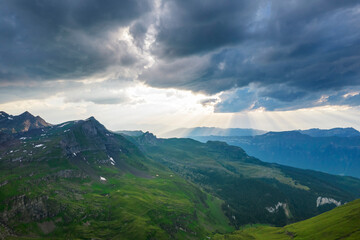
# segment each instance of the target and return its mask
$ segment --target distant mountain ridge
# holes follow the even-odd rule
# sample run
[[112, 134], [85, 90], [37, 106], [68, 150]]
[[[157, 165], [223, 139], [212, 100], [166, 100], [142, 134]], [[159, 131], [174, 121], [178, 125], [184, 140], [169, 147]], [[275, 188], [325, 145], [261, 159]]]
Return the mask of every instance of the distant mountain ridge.
[[[275, 131], [268, 131], [256, 129], [248, 128], [227, 128], [205, 127], [196, 127], [194, 128], [179, 128], [171, 131], [164, 134], [163, 137], [191, 137], [214, 136], [253, 136], [262, 135], [271, 132], [278, 132], [276, 133], [285, 132], [297, 132], [313, 137], [329, 137], [333, 136], [342, 137], [353, 137], [360, 136], [360, 132], [352, 127], [345, 128], [341, 128], [323, 129], [315, 128], [303, 130]], [[137, 136], [141, 131], [127, 131], [130, 135], [135, 136], [134, 134], [135, 132]], [[126, 131], [123, 132], [126, 134]]]
[[33, 116], [32, 114], [27, 111], [19, 115], [15, 115], [15, 116], [7, 114], [6, 112], [1, 111], [0, 114], [0, 132], [12, 132], [10, 133], [25, 132], [34, 129], [51, 126], [51, 124], [47, 123], [45, 120], [38, 116]]
[[197, 127], [193, 128], [179, 128], [164, 134], [164, 137], [181, 137], [202, 136], [214, 135], [221, 136], [251, 136], [260, 135], [266, 133], [267, 131], [255, 129], [247, 128], [226, 128], [206, 127]]
[[360, 132], [355, 129], [351, 127], [347, 128], [340, 128], [324, 129], [320, 129], [316, 128], [305, 130], [298, 130], [300, 133], [308, 135], [312, 137], [329, 137], [333, 136], [342, 137], [356, 137], [360, 136]]
[[116, 131], [116, 133], [122, 134], [130, 136], [139, 136], [143, 134], [144, 134], [144, 132], [140, 130], [118, 130], [120, 131]]
[[[349, 137], [329, 136], [319, 136], [319, 134], [314, 137], [304, 134], [298, 131], [288, 131], [286, 132], [269, 132], [265, 134], [256, 136], [207, 136], [191, 137], [194, 139], [202, 142], [213, 141], [224, 141], [231, 145], [238, 146], [242, 148], [250, 155], [267, 162], [271, 162], [304, 169], [310, 169], [340, 175], [354, 176], [360, 178], [360, 136]], [[336, 132], [338, 136], [340, 132]]]

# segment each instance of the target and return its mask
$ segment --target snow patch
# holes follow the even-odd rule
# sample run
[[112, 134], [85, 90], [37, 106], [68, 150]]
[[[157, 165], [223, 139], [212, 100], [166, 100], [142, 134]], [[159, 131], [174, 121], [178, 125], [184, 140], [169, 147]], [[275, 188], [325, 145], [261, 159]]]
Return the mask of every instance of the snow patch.
[[273, 207], [274, 206], [269, 207], [265, 207], [265, 208], [268, 212], [273, 213], [277, 212], [280, 207], [285, 207], [285, 203], [279, 202]]
[[26, 140], [28, 138], [24, 137], [21, 137], [20, 140]]
[[13, 120], [13, 118], [12, 117], [8, 117], [8, 120]]
[[339, 206], [341, 205], [341, 201], [337, 201], [334, 199], [325, 197], [321, 197], [319, 196], [316, 201], [316, 205], [317, 207], [327, 204], [336, 204], [334, 205]]
[[109, 159], [111, 164], [114, 165], [116, 164], [114, 163], [116, 163], [112, 157], [108, 156]]
[[69, 129], [65, 130], [64, 129], [64, 133], [69, 132], [71, 130]]
[[100, 180], [103, 181], [107, 181], [105, 177], [104, 179], [104, 177], [100, 176]]
[[39, 145], [35, 145], [34, 148], [38, 148], [44, 146], [44, 144], [37, 144]]
[[73, 153], [74, 156], [77, 156], [76, 153]]
[[69, 124], [70, 123], [65, 123], [60, 126], [58, 127], [61, 128]]

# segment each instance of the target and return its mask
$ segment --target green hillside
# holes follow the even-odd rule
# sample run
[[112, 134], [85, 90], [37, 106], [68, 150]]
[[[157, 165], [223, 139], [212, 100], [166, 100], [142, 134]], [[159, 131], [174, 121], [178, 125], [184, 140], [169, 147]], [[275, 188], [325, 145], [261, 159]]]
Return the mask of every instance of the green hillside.
[[254, 240], [258, 239], [279, 240], [297, 239], [306, 240], [325, 239], [329, 240], [342, 239], [354, 239], [352, 240], [360, 239], [360, 199], [336, 208], [330, 211], [307, 220], [296, 223], [280, 228], [266, 226], [248, 227], [227, 235], [221, 235], [217, 234], [213, 239], [218, 240]]
[[[360, 180], [352, 177], [341, 177], [308, 170], [304, 170], [283, 166], [276, 164], [265, 163], [255, 158], [249, 156], [240, 148], [221, 142], [211, 142], [203, 143], [190, 139], [159, 139], [147, 132], [142, 136], [132, 138], [149, 158], [166, 166], [178, 174], [200, 186], [208, 192], [224, 200], [223, 209], [233, 225], [237, 227], [248, 224], [269, 224], [280, 226], [309, 218], [331, 209], [338, 204], [351, 201], [359, 197], [360, 189]], [[322, 204], [316, 204], [319, 199], [332, 199], [333, 202]]]
[[70, 122], [60, 125], [11, 136], [7, 142], [7, 146], [0, 151], [0, 238], [19, 239], [36, 239], [40, 238], [57, 239], [168, 239], [194, 239], [203, 238], [215, 232], [227, 232], [235, 230], [228, 224], [228, 220], [221, 210], [221, 200], [208, 194], [156, 163], [146, 158], [136, 146], [121, 136], [108, 131], [94, 119], [90, 117], [87, 121]]
[[[355, 178], [335, 176], [318, 172], [297, 169], [263, 162], [246, 154], [241, 148], [228, 145], [222, 142], [201, 143], [190, 139], [159, 139], [150, 133], [134, 137], [124, 136], [109, 131], [92, 117], [83, 121], [73, 121], [16, 133], [0, 132], [0, 239], [207, 239], [215, 236], [219, 238], [250, 236], [243, 227], [250, 224], [263, 224], [250, 232], [257, 235], [272, 233], [276, 235], [278, 231], [288, 231], [291, 238], [293, 232], [297, 233], [296, 224], [281, 229], [268, 226], [282, 226], [312, 217], [358, 197], [360, 192], [360, 180]], [[241, 229], [239, 233], [229, 234], [237, 229]]]

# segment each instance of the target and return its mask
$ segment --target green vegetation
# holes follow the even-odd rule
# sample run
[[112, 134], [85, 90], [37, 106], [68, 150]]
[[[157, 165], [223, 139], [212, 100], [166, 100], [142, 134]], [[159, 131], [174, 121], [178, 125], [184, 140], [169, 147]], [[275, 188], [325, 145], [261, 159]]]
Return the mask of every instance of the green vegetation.
[[223, 201], [206, 193], [193, 184], [188, 182], [164, 167], [146, 158], [136, 146], [121, 136], [112, 134], [95, 120], [91, 119], [80, 123], [71, 122], [62, 127], [47, 128], [41, 131], [24, 134], [21, 140], [14, 139], [5, 150], [0, 151], [0, 207], [0, 238], [4, 236], [10, 239], [120, 239], [193, 239], [204, 238], [216, 232], [226, 233], [234, 230], [222, 210]]
[[297, 239], [302, 240], [325, 239], [329, 240], [336, 239], [360, 239], [360, 230], [359, 226], [360, 222], [360, 200], [356, 200], [345, 205], [336, 208], [313, 218], [279, 228], [267, 226], [263, 226], [247, 227], [233, 233], [224, 235], [216, 234], [213, 239], [218, 240], [254, 240], [259, 239], [280, 240]]
[[[287, 224], [309, 218], [335, 207], [335, 204], [327, 204], [323, 206], [316, 206], [317, 197], [327, 197], [343, 202], [351, 201], [359, 197], [360, 187], [360, 180], [349, 177], [341, 177], [307, 170], [303, 170], [262, 162], [255, 158], [249, 156], [240, 148], [221, 142], [211, 142], [203, 143], [190, 139], [158, 139], [148, 133], [142, 136], [130, 138], [142, 148], [148, 157], [168, 167], [178, 174], [200, 186], [208, 192], [224, 200], [223, 209], [233, 225], [239, 227], [248, 224], [271, 224], [277, 226], [283, 226]], [[272, 212], [267, 209], [274, 208], [278, 203], [282, 204]]]
[[[242, 149], [219, 142], [202, 143], [189, 139], [158, 139], [150, 133], [131, 138], [110, 132], [93, 118], [82, 121], [75, 121], [60, 125], [31, 130], [27, 132], [5, 135], [6, 144], [0, 146], [0, 239], [206, 239], [210, 237], [224, 238], [252, 239], [266, 235], [277, 237], [289, 237], [320, 233], [319, 228], [312, 230], [313, 223], [299, 225], [295, 224], [280, 228], [268, 226], [281, 226], [311, 217], [333, 208], [335, 204], [316, 205], [318, 197], [325, 197], [344, 202], [355, 199], [360, 189], [360, 180], [353, 178], [340, 177], [265, 163], [248, 156]], [[344, 223], [350, 227], [339, 233], [351, 233], [352, 225]], [[333, 224], [325, 217], [322, 221], [327, 224]], [[236, 228], [241, 230], [231, 234]], [[257, 224], [255, 228], [248, 224]], [[352, 217], [348, 214], [350, 222]]]

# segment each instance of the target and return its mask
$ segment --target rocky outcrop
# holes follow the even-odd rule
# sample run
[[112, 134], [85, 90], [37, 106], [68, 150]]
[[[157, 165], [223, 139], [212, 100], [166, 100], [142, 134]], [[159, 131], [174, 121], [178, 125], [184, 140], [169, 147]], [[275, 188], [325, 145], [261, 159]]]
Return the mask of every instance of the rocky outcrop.
[[48, 196], [42, 196], [31, 198], [25, 195], [21, 195], [12, 198], [6, 201], [5, 205], [5, 209], [1, 215], [1, 222], [9, 222], [10, 220], [14, 221], [16, 219], [20, 217], [23, 222], [38, 221], [56, 216], [60, 211], [60, 206], [58, 206], [53, 202], [49, 200]]
[[145, 132], [144, 134], [139, 137], [138, 136], [137, 142], [141, 145], [157, 145], [160, 141], [160, 139], [159, 139], [153, 134], [149, 132]]
[[32, 129], [37, 129], [51, 126], [51, 124], [47, 123], [45, 120], [38, 116], [34, 116], [30, 113], [26, 111], [26, 112], [16, 116], [10, 115], [4, 112], [0, 112], [0, 131], [5, 132], [13, 133], [26, 132]]
[[319, 196], [316, 201], [316, 205], [317, 207], [327, 204], [333, 204], [337, 206], [340, 206], [341, 205], [341, 201], [338, 201], [332, 198], [323, 197]]

